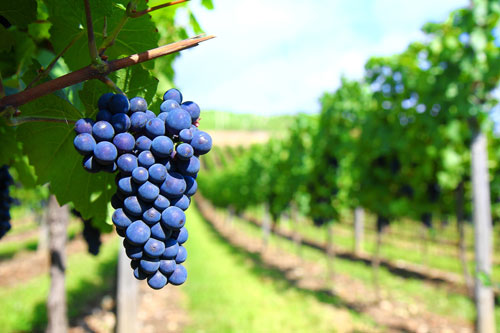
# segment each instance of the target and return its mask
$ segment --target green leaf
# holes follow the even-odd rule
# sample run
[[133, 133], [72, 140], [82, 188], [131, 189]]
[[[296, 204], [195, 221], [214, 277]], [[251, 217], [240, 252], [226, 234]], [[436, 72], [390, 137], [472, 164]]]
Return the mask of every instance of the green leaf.
[[212, 0], [202, 0], [202, 2], [201, 2], [204, 7], [210, 10], [212, 10], [214, 7]]
[[0, 165], [11, 164], [12, 160], [21, 152], [21, 148], [16, 139], [16, 132], [15, 128], [7, 125], [4, 118], [0, 116], [0, 142], [2, 142], [1, 146], [0, 155]]
[[[18, 126], [18, 139], [22, 142], [24, 152], [29, 158], [30, 163], [35, 168], [38, 184], [50, 183], [51, 193], [55, 194], [60, 204], [72, 202], [77, 210], [86, 218], [94, 217], [102, 221], [106, 220], [108, 204], [115, 189], [114, 180], [114, 175], [101, 173], [97, 174], [86, 173], [82, 166], [82, 157], [75, 150], [73, 146], [74, 134], [73, 125], [69, 123], [31, 122]], [[80, 118], [80, 113], [69, 102], [54, 95], [48, 95], [23, 106], [21, 109], [23, 116], [48, 117], [74, 120]]]
[[15, 40], [13, 36], [7, 31], [3, 25], [0, 25], [0, 51], [10, 51], [14, 44], [15, 44]]
[[97, 80], [92, 80], [84, 82], [83, 89], [79, 93], [80, 99], [86, 110], [85, 114], [82, 114], [82, 117], [86, 117], [95, 118], [96, 113], [98, 112], [97, 103], [100, 96], [105, 93], [110, 92], [110, 88], [108, 86]]
[[26, 28], [28, 24], [36, 20], [37, 16], [37, 4], [36, 0], [18, 0], [14, 1], [0, 1], [0, 15], [5, 17], [12, 25], [15, 25], [21, 28]]
[[[138, 18], [129, 18], [112, 46], [106, 52], [110, 59], [113, 59], [149, 50], [158, 46], [159, 35], [149, 15], [145, 15]], [[82, 1], [76, 1], [71, 5], [61, 6], [60, 1], [54, 0], [46, 0], [49, 13], [49, 20], [53, 24], [50, 32], [51, 36], [50, 40], [54, 46], [56, 53], [65, 48], [69, 43], [82, 29], [86, 29], [85, 13]], [[103, 40], [104, 20], [107, 19], [107, 31], [109, 35], [123, 18], [125, 12], [116, 9], [114, 3], [109, 0], [91, 1], [91, 8], [95, 38], [98, 48]], [[90, 59], [87, 38], [80, 38], [63, 56], [66, 63], [71, 70], [76, 70], [90, 64]], [[153, 68], [153, 64], [145, 64], [149, 68]], [[118, 2], [126, 4], [127, 0]]]
[[204, 32], [200, 25], [199, 24], [195, 17], [191, 11], [189, 11], [189, 20], [190, 24], [192, 27], [195, 34], [200, 34]]
[[137, 96], [143, 97], [150, 103], [155, 95], [158, 84], [158, 80], [150, 74], [151, 73], [139, 64], [118, 71], [112, 74], [111, 77], [114, 81], [124, 92], [130, 98]]

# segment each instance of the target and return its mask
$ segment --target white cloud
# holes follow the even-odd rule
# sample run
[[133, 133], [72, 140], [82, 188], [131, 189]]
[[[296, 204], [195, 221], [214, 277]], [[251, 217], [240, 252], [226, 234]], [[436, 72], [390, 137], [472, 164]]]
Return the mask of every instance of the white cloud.
[[212, 12], [195, 7], [195, 13], [207, 33], [218, 35], [216, 39], [206, 42], [194, 49], [185, 51], [175, 65], [177, 72], [176, 83], [190, 99], [197, 101], [203, 108], [258, 113], [292, 113], [300, 111], [314, 112], [319, 110], [318, 99], [326, 91], [333, 91], [339, 84], [341, 75], [356, 78], [362, 77], [364, 64], [370, 56], [381, 56], [401, 52], [412, 41], [421, 37], [420, 26], [428, 20], [444, 19], [450, 10], [465, 4], [467, 0], [459, 1], [443, 0], [437, 1], [425, 0], [415, 1], [385, 0], [352, 2], [324, 0], [309, 1], [289, 0], [214, 0], [215, 8]]

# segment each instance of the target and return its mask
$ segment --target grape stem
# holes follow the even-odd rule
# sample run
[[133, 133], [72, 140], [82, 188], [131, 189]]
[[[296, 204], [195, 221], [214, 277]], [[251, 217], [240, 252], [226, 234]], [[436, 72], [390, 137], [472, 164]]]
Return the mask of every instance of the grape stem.
[[159, 5], [151, 7], [147, 9], [140, 11], [132, 10], [130, 14], [129, 15], [130, 17], [135, 18], [142, 16], [146, 14], [154, 11], [160, 9], [174, 5], [186, 2], [191, 0], [176, 0]]
[[89, 0], [84, 0], [84, 4], [86, 17], [87, 28], [88, 42], [89, 51], [92, 64], [96, 64], [96, 65], [101, 63], [101, 60], [98, 53], [94, 33], [91, 12], [90, 7]]
[[119, 94], [121, 94], [126, 96], [126, 94], [117, 86], [115, 82], [114, 82], [106, 76], [102, 77], [100, 77], [99, 80], [100, 80], [107, 85], [117, 92]]
[[195, 37], [176, 42], [143, 52], [119, 59], [108, 62], [103, 61], [102, 66], [90, 65], [65, 75], [15, 94], [4, 97], [0, 99], [0, 110], [8, 106], [17, 107], [40, 97], [70, 86], [93, 79], [99, 79], [107, 75], [112, 72], [163, 56], [194, 47], [207, 40], [216, 37], [212, 35], [206, 36], [200, 35]]
[[48, 75], [57, 62], [72, 45], [83, 35], [84, 31], [81, 31], [80, 33], [74, 36], [74, 37], [66, 47], [58, 54], [44, 70], [40, 71], [34, 79], [27, 85], [26, 89], [27, 89], [31, 88], [34, 84]]

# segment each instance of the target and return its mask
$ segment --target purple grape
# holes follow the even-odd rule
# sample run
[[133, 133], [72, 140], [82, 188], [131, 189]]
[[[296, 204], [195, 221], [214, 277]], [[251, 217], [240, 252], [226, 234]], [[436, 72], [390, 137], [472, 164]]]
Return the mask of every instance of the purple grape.
[[103, 165], [107, 165], [114, 164], [112, 163], [116, 160], [118, 153], [116, 147], [111, 143], [106, 141], [103, 141], [96, 144], [94, 151], [94, 156], [98, 162], [102, 164]]
[[175, 101], [179, 104], [183, 103], [182, 102], [182, 94], [178, 89], [172, 88], [165, 92], [163, 99], [165, 101], [170, 99]]
[[158, 196], [160, 192], [159, 188], [157, 186], [152, 183], [148, 181], [147, 181], [139, 187], [138, 192], [138, 197], [144, 201], [147, 202], [153, 202]]
[[167, 171], [164, 165], [157, 163], [148, 168], [149, 178], [149, 180], [154, 183], [157, 184], [161, 184], [165, 181], [166, 177]]
[[155, 138], [154, 138], [151, 145], [151, 150], [157, 157], [164, 158], [170, 156], [173, 150], [173, 144], [172, 140], [168, 137], [164, 136], [159, 136]]
[[160, 194], [156, 199], [153, 204], [153, 205], [157, 210], [161, 212], [170, 206], [170, 202], [167, 198]]
[[146, 224], [151, 225], [157, 224], [160, 220], [161, 218], [161, 214], [159, 211], [152, 207], [145, 211], [142, 216], [143, 219]]
[[122, 153], [127, 153], [132, 152], [135, 146], [135, 140], [133, 136], [129, 133], [118, 133], [113, 139], [113, 143], [116, 147], [119, 153], [124, 154]]
[[171, 233], [170, 229], [166, 229], [168, 230], [167, 233], [166, 233], [164, 228], [161, 225], [161, 223], [157, 223], [152, 226], [151, 227], [151, 237], [152, 237], [159, 240], [164, 241], [169, 237]]
[[184, 160], [188, 160], [193, 156], [194, 152], [194, 151], [191, 145], [187, 143], [180, 143], [176, 148], [176, 156], [180, 159]]
[[143, 256], [143, 247], [141, 246], [137, 246], [133, 245], [126, 240], [128, 239], [124, 239], [123, 241], [123, 245], [126, 251], [126, 254], [130, 259], [135, 260], [140, 260]]
[[157, 138], [155, 137], [161, 136], [165, 134], [165, 122], [155, 117], [154, 119], [149, 120], [146, 124], [145, 129], [146, 135], [152, 139]]
[[143, 221], [139, 220], [129, 225], [126, 230], [126, 239], [133, 245], [139, 246], [145, 244], [148, 239], [149, 239], [151, 234], [150, 229]]
[[103, 109], [99, 111], [97, 114], [96, 119], [98, 121], [104, 121], [111, 122], [112, 117], [113, 115], [110, 111]]
[[191, 129], [184, 129], [179, 132], [179, 137], [181, 141], [186, 143], [190, 143], [193, 137], [193, 131], [192, 133]]
[[200, 163], [199, 159], [195, 156], [193, 156], [188, 160], [177, 160], [175, 164], [177, 170], [181, 173], [185, 175], [193, 176], [199, 172], [200, 168]]
[[197, 190], [197, 184], [196, 180], [192, 177], [188, 176], [184, 176], [184, 178], [186, 182], [186, 189], [184, 193], [187, 196], [191, 196], [195, 194]]
[[185, 223], [186, 218], [184, 213], [180, 208], [173, 206], [168, 207], [164, 212], [163, 210], [161, 221], [163, 226], [166, 227], [173, 229], [179, 229], [183, 227]]
[[130, 100], [130, 111], [134, 113], [135, 112], [141, 111], [144, 112], [147, 110], [147, 103], [145, 99], [141, 97], [135, 97]]
[[87, 156], [83, 158], [83, 163], [82, 163], [85, 170], [91, 173], [96, 173], [100, 171], [101, 171], [102, 168], [100, 164], [96, 162], [94, 156]]
[[77, 135], [74, 140], [74, 146], [77, 151], [82, 155], [86, 156], [92, 154], [96, 146], [96, 142], [92, 135], [87, 133], [83, 133]]
[[136, 142], [136, 146], [135, 148], [140, 152], [150, 150], [151, 148], [152, 140], [145, 136], [141, 136], [137, 138]]
[[131, 196], [137, 193], [138, 184], [137, 186], [137, 184], [133, 182], [131, 177], [124, 177], [119, 180], [117, 186], [119, 191], [123, 194], [127, 196]]
[[143, 151], [139, 154], [138, 159], [138, 164], [143, 167], [145, 168], [149, 168], [151, 166], [155, 163], [155, 159], [153, 155], [150, 151]]
[[180, 107], [187, 111], [190, 115], [193, 123], [194, 122], [200, 117], [200, 107], [194, 102], [190, 101], [186, 101], [180, 105]]
[[124, 206], [125, 212], [131, 215], [136, 216], [141, 216], [142, 214], [146, 209], [145, 205], [135, 196], [128, 196], [124, 201]]
[[139, 266], [134, 269], [134, 277], [139, 280], [146, 280], [144, 279], [148, 278], [148, 274], [142, 271]]
[[102, 95], [101, 95], [99, 99], [98, 100], [98, 107], [100, 110], [105, 109], [109, 109], [109, 102], [114, 95], [113, 93], [106, 93]]
[[175, 260], [171, 260], [164, 259], [160, 260], [160, 262], [159, 271], [163, 274], [167, 276], [173, 273], [175, 269], [176, 265], [176, 264]]
[[130, 116], [131, 126], [132, 127], [130, 127], [132, 131], [138, 131], [142, 130], [145, 126], [148, 119], [145, 112], [135, 112]]
[[149, 286], [153, 289], [158, 290], [163, 288], [167, 283], [167, 278], [159, 271], [156, 272], [156, 273], [147, 279], [147, 282]]
[[184, 266], [180, 265], [176, 265], [176, 267], [174, 271], [169, 277], [169, 282], [173, 285], [180, 285], [184, 283], [186, 281], [187, 277], [187, 272]]
[[154, 119], [156, 116], [156, 114], [150, 110], [148, 110], [145, 112], [147, 119], [147, 121]]
[[111, 98], [108, 104], [109, 105], [108, 109], [114, 114], [122, 113], [126, 114], [129, 110], [130, 108], [130, 104], [128, 98], [125, 96], [120, 94], [116, 94], [111, 97]]
[[181, 130], [185, 129], [189, 129], [191, 125], [191, 117], [189, 113], [183, 109], [179, 108], [169, 111], [165, 123], [169, 133], [178, 135]]
[[122, 208], [118, 208], [120, 209], [116, 209], [112, 216], [112, 221], [115, 225], [117, 229], [126, 229], [132, 222], [128, 216], [125, 213]]
[[146, 168], [142, 167], [136, 167], [132, 172], [132, 178], [136, 183], [141, 184], [142, 184], [148, 180], [149, 176], [148, 171]]
[[178, 102], [174, 100], [170, 99], [166, 99], [160, 106], [160, 111], [161, 113], [165, 113], [170, 111], [173, 109], [180, 108], [180, 106]]
[[172, 238], [177, 240], [178, 244], [182, 244], [186, 242], [188, 239], [188, 232], [186, 227], [183, 227], [179, 230], [177, 230], [172, 233]]
[[132, 173], [138, 166], [137, 158], [132, 154], [125, 154], [118, 157], [117, 161], [117, 165], [120, 171], [125, 175], [131, 175]]
[[[159, 258], [163, 253], [165, 249], [165, 244], [161, 241], [153, 238], [149, 238], [147, 242], [145, 244], [143, 248], [145, 253], [150, 257], [155, 258]], [[179, 251], [176, 258], [176, 262], [178, 257], [182, 260], [182, 252], [180, 255]]]
[[99, 121], [94, 124], [92, 131], [94, 137], [98, 142], [101, 141], [110, 141], [114, 138], [115, 132], [113, 127], [109, 122], [105, 121]]
[[94, 122], [92, 119], [86, 118], [82, 118], [77, 121], [74, 128], [76, 133], [79, 134], [85, 133], [92, 134], [92, 128], [94, 124]]
[[154, 258], [144, 257], [144, 258], [140, 260], [140, 268], [145, 272], [149, 274], [153, 274], [158, 270], [159, 266], [159, 260], [158, 258]]
[[174, 259], [177, 255], [179, 247], [178, 243], [175, 239], [169, 238], [165, 241], [165, 248], [164, 252], [161, 257], [163, 259]]
[[131, 126], [131, 121], [128, 115], [124, 113], [118, 113], [114, 115], [113, 114], [111, 121], [111, 123], [116, 133], [120, 133], [125, 132], [129, 130]]
[[182, 246], [179, 246], [179, 249], [177, 254], [175, 260], [177, 264], [181, 264], [181, 263], [185, 262], [185, 261], [187, 257], [187, 253], [186, 249]]
[[199, 131], [194, 132], [193, 134], [193, 138], [190, 143], [194, 150], [196, 155], [202, 155], [208, 153], [212, 147], [212, 139], [209, 134], [203, 131], [197, 130]]
[[179, 208], [185, 211], [187, 210], [189, 206], [191, 201], [190, 200], [186, 195], [181, 196], [183, 197], [172, 199], [171, 201], [171, 205]]
[[182, 196], [186, 189], [186, 183], [182, 175], [174, 172], [168, 172], [164, 183], [161, 185], [160, 190], [161, 193], [168, 198], [176, 198]]

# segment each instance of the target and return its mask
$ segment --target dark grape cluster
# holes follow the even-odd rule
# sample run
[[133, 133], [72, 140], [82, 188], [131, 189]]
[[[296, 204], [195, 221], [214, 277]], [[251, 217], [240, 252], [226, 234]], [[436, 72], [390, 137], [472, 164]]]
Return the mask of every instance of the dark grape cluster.
[[0, 167], [0, 239], [11, 229], [10, 218], [10, 206], [12, 205], [13, 201], [9, 194], [9, 186], [13, 184], [13, 179], [9, 173], [8, 168], [5, 164], [4, 166]]
[[84, 219], [78, 211], [72, 208], [72, 213], [82, 221], [83, 225], [83, 230], [82, 235], [87, 244], [87, 248], [89, 253], [95, 256], [98, 255], [102, 243], [101, 240], [101, 233], [100, 229], [96, 227], [92, 224], [92, 220], [88, 220]]
[[124, 238], [123, 243], [137, 279], [146, 279], [151, 288], [160, 289], [168, 283], [179, 285], [185, 282], [188, 273], [181, 264], [186, 260], [187, 254], [184, 244], [189, 236], [184, 226], [186, 221], [184, 211], [189, 207], [191, 200], [197, 189], [196, 177], [200, 167], [199, 156], [208, 153], [212, 146], [211, 136], [197, 128], [201, 109], [196, 103], [189, 101], [182, 102], [182, 93], [176, 89], [170, 89], [164, 95], [158, 116], [147, 108], [147, 103], [142, 97], [135, 97], [129, 100], [123, 95], [108, 93], [101, 96], [98, 102], [99, 111], [95, 122], [90, 119], [81, 119], [75, 124], [76, 136], [74, 142], [75, 149], [83, 155], [83, 167], [90, 172], [106, 171], [111, 172], [119, 171], [116, 179], [117, 191], [110, 201], [115, 210], [112, 219], [118, 234]]

